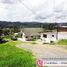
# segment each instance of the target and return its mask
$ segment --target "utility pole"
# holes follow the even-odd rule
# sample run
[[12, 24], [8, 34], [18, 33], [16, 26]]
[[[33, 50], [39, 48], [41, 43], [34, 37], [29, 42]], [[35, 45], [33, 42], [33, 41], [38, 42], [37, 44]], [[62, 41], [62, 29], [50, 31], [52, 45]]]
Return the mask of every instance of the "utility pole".
[[56, 38], [58, 41], [58, 23], [56, 23], [57, 27], [56, 25]]

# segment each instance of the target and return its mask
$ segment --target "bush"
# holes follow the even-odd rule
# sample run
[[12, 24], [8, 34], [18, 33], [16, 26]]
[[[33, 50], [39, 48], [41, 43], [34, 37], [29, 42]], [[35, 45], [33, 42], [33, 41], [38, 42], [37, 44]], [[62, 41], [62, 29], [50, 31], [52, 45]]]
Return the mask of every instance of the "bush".
[[32, 41], [36, 41], [36, 37], [34, 35], [32, 38]]
[[63, 40], [59, 40], [58, 43], [58, 44], [63, 45], [67, 45], [67, 40], [65, 39], [61, 39]]

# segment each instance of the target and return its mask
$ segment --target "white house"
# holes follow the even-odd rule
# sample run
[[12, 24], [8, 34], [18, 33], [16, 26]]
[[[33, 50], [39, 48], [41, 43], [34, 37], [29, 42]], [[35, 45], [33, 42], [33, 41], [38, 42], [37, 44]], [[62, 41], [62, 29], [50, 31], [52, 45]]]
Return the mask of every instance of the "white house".
[[59, 26], [61, 27], [57, 27], [57, 29], [50, 31], [41, 33], [41, 35], [40, 39], [45, 41], [46, 42], [51, 43], [49, 42], [59, 40], [63, 39], [67, 39], [67, 26]]
[[39, 38], [47, 43], [50, 43], [52, 41], [56, 41], [57, 39], [57, 34], [56, 30], [52, 30], [54, 31], [50, 31], [42, 33], [41, 32], [41, 37]]

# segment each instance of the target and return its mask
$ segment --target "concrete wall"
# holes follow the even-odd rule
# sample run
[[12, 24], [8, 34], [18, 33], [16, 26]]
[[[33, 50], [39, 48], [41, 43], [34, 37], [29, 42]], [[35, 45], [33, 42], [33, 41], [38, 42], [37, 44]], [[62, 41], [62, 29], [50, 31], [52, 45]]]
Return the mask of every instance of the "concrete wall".
[[67, 39], [67, 32], [58, 32], [58, 39]]
[[57, 40], [58, 37], [58, 40], [63, 39], [67, 39], [67, 32], [58, 32], [58, 35], [56, 31], [52, 32], [47, 32], [43, 34], [47, 34], [47, 38], [51, 39], [53, 34], [55, 36], [53, 37]]
[[51, 39], [53, 34], [55, 39], [56, 39], [56, 32], [46, 32], [42, 34], [46, 34], [47, 36], [47, 38]]

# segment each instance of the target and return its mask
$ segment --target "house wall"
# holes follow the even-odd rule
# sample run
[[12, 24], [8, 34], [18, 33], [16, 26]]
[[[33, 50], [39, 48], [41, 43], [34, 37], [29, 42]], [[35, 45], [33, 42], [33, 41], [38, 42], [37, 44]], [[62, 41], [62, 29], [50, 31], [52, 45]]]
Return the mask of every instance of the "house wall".
[[58, 32], [58, 40], [63, 39], [67, 39], [67, 32]]
[[43, 34], [47, 34], [47, 38], [51, 39], [52, 37], [53, 34], [55, 36], [53, 37], [57, 40], [58, 38], [58, 40], [63, 39], [67, 39], [67, 32], [58, 32], [58, 34], [55, 30], [54, 32], [48, 32]]
[[46, 34], [48, 39], [52, 40], [51, 39], [53, 34], [55, 39], [56, 39], [56, 33], [58, 32], [54, 31], [51, 31], [53, 32], [45, 32], [42, 34]]

